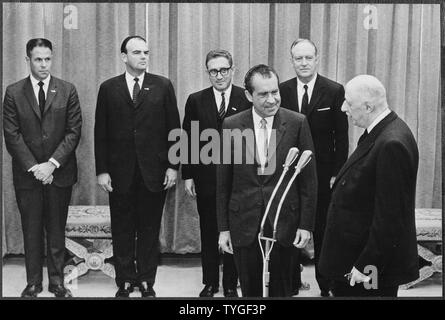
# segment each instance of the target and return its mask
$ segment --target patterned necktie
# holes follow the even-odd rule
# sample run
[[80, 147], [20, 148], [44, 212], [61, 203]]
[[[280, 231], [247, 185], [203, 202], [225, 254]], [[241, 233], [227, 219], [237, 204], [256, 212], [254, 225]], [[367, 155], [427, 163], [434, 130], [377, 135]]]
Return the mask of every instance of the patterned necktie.
[[139, 80], [136, 76], [134, 79], [135, 83], [133, 89], [133, 101], [134, 105], [136, 105], [139, 92], [140, 92], [140, 87], [138, 83]]
[[41, 80], [38, 84], [40, 88], [39, 91], [38, 95], [39, 101], [39, 108], [42, 115], [43, 115], [44, 111], [45, 101], [45, 94], [43, 88], [44, 83]]
[[220, 121], [221, 120], [224, 118], [226, 112], [225, 107], [225, 92], [222, 92], [221, 95], [222, 100], [220, 105], [218, 113]]
[[307, 93], [308, 86], [306, 85], [304, 85], [305, 92], [302, 99], [302, 103], [300, 112], [304, 114], [305, 115], [307, 115], [309, 105], [308, 100], [309, 102], [308, 95], [308, 91]]
[[263, 140], [263, 157], [264, 161], [263, 165], [266, 165], [268, 157], [268, 140], [267, 123], [266, 119], [262, 118], [260, 122], [261, 136], [262, 134]]
[[364, 132], [360, 137], [358, 141], [357, 145], [360, 145], [364, 140], [367, 136], [368, 135], [368, 131], [366, 129]]

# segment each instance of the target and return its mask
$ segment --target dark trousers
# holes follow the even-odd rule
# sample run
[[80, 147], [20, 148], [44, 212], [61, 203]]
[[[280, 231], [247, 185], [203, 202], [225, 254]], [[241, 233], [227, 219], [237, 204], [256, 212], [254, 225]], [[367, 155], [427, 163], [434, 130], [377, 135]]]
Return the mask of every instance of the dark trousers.
[[[258, 241], [256, 238], [251, 245], [244, 247], [234, 247], [234, 254], [235, 262], [238, 272], [243, 297], [263, 297], [263, 260]], [[269, 265], [270, 278], [269, 289], [269, 297], [290, 297], [292, 288], [291, 283], [292, 272], [291, 271], [293, 257], [292, 255], [293, 247], [284, 247], [277, 243], [275, 243], [270, 256]]]
[[[197, 196], [197, 206], [200, 219], [201, 253], [203, 277], [203, 284], [208, 285], [219, 286], [219, 276], [220, 254], [218, 246], [218, 239], [219, 235], [217, 227], [216, 210], [216, 194], [205, 195], [199, 194]], [[226, 253], [222, 254], [223, 266], [223, 285], [224, 289], [236, 289], [238, 277], [234, 260], [233, 255]]]
[[115, 263], [116, 277], [116, 284], [119, 286], [126, 282], [137, 284], [145, 280], [149, 285], [154, 285], [159, 258], [159, 238], [160, 226], [166, 194], [166, 191], [156, 192], [152, 192], [148, 190], [144, 183], [138, 166], [136, 166], [133, 181], [127, 193], [117, 193], [114, 191], [109, 193], [113, 249]]
[[[319, 287], [321, 291], [326, 291], [330, 290], [331, 285], [329, 280], [327, 279], [319, 272], [318, 265], [319, 258], [322, 246], [322, 243], [326, 226], [327, 214], [328, 209], [331, 196], [330, 181], [332, 169], [328, 166], [328, 167], [317, 164], [317, 172], [319, 180], [318, 183], [318, 189], [317, 206], [314, 231], [313, 232], [314, 256], [315, 272], [315, 276]], [[293, 290], [300, 288], [302, 280], [301, 279], [300, 263], [301, 259], [301, 250], [296, 248], [294, 250], [294, 259], [295, 263], [293, 267], [294, 272], [292, 282], [292, 286]]]
[[398, 286], [384, 286], [380, 287], [380, 286], [376, 289], [365, 289], [363, 283], [355, 284], [354, 286], [350, 286], [348, 282], [342, 281], [334, 281], [333, 283], [332, 292], [335, 297], [397, 297]]
[[28, 285], [42, 284], [42, 277], [44, 253], [44, 231], [45, 229], [47, 248], [46, 252], [47, 258], [47, 264], [49, 283], [54, 285], [63, 284], [64, 275], [63, 273], [65, 249], [65, 229], [70, 199], [72, 191], [72, 187], [61, 188], [54, 185], [39, 186], [41, 187], [30, 189], [16, 189], [16, 198], [21, 217], [24, 244], [26, 272]]

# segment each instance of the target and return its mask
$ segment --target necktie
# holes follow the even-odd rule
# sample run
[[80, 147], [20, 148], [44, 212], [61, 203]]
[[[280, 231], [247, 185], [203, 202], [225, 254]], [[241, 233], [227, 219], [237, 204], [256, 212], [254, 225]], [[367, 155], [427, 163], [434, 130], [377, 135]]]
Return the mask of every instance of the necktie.
[[368, 131], [366, 129], [364, 132], [360, 137], [358, 141], [357, 145], [360, 145], [367, 136], [368, 135]]
[[263, 159], [262, 164], [265, 166], [267, 162], [268, 154], [268, 140], [267, 123], [266, 119], [262, 118], [260, 122], [261, 136], [262, 134], [263, 140]]
[[222, 100], [220, 105], [218, 113], [220, 121], [221, 120], [224, 118], [226, 112], [225, 107], [225, 93], [223, 92], [222, 91], [221, 96]]
[[139, 80], [136, 76], [134, 79], [135, 83], [133, 89], [133, 102], [135, 106], [137, 102], [137, 98], [140, 91], [140, 87], [138, 83]]
[[40, 88], [39, 91], [38, 95], [39, 103], [39, 108], [42, 115], [43, 115], [44, 111], [45, 101], [45, 94], [43, 88], [44, 83], [41, 80], [38, 84]]
[[308, 100], [309, 102], [308, 95], [308, 91], [307, 93], [308, 86], [306, 85], [304, 85], [305, 92], [302, 99], [302, 103], [300, 112], [304, 114], [305, 115], [307, 115], [309, 105]]

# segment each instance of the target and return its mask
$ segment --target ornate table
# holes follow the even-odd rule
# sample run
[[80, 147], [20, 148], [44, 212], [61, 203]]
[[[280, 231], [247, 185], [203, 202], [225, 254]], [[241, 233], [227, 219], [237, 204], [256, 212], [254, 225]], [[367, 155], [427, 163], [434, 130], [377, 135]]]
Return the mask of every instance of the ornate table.
[[65, 243], [66, 247], [74, 256], [72, 263], [67, 264], [64, 269], [65, 277], [65, 282], [68, 283], [86, 273], [90, 270], [101, 270], [107, 275], [114, 278], [115, 274], [114, 266], [105, 260], [113, 256], [113, 252], [111, 238], [111, 226], [109, 208], [108, 206], [70, 206], [69, 209], [67, 222], [65, 230]]
[[441, 252], [442, 238], [442, 209], [416, 209], [416, 229], [418, 245], [418, 255], [427, 261], [432, 264], [424, 266], [419, 270], [420, 274], [419, 278], [416, 280], [401, 286], [402, 289], [407, 289], [424, 280], [430, 277], [437, 272], [442, 273], [442, 255], [437, 255], [431, 251], [431, 247], [436, 245], [436, 252]]

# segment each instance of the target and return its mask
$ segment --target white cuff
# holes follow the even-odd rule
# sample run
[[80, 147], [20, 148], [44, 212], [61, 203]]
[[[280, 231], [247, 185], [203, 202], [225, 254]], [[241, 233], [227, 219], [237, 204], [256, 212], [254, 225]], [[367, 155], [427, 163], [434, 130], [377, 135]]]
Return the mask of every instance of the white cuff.
[[54, 158], [50, 158], [49, 161], [49, 162], [53, 163], [56, 167], [57, 168], [61, 167], [60, 166], [60, 163], [56, 160]]

